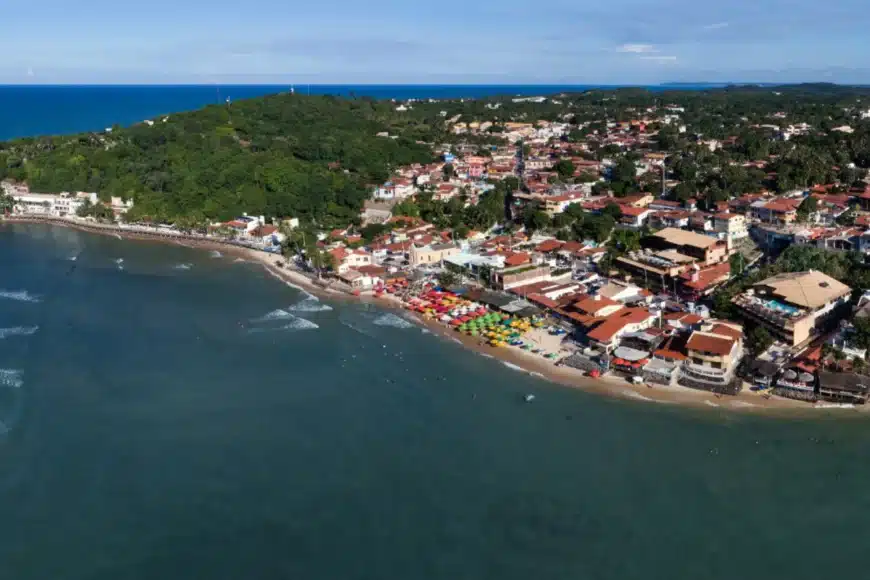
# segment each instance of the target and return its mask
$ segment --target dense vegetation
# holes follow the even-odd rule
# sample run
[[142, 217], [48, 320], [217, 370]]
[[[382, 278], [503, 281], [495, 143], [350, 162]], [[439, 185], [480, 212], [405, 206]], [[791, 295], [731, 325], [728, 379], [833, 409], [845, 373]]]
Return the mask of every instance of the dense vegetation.
[[[401, 135], [422, 130], [414, 119], [400, 118], [391, 104], [366, 100], [343, 100], [335, 98], [278, 95], [219, 106], [210, 106], [195, 112], [155, 119], [155, 125], [142, 124], [105, 133], [88, 133], [71, 136], [22, 139], [0, 144], [0, 177], [28, 182], [38, 192], [95, 191], [103, 198], [116, 196], [136, 201], [131, 217], [173, 221], [182, 216], [192, 220], [225, 219], [247, 212], [254, 215], [293, 216], [324, 225], [345, 224], [357, 219], [362, 202], [370, 195], [370, 185], [386, 180], [393, 167], [432, 160], [431, 148]], [[398, 138], [376, 136], [385, 131]]]
[[[70, 136], [21, 139], [0, 144], [0, 177], [29, 182], [34, 192], [95, 191], [102, 197], [132, 198], [136, 204], [130, 218], [193, 223], [230, 218], [242, 212], [280, 217], [293, 216], [325, 228], [355, 222], [373, 184], [384, 182], [396, 166], [428, 161], [442, 144], [466, 144], [486, 155], [485, 145], [499, 142], [508, 122], [548, 120], [570, 123], [566, 140], [586, 143], [590, 149], [581, 156], [612, 161], [607, 181], [594, 184], [593, 191], [621, 196], [641, 190], [660, 191], [661, 181], [658, 171], [637, 175], [635, 163], [646, 150], [667, 152], [667, 178], [680, 182], [667, 191], [672, 199], [700, 198], [702, 208], [740, 194], [765, 188], [786, 191], [819, 183], [860, 184], [870, 166], [870, 121], [861, 115], [870, 100], [870, 89], [820, 84], [785, 87], [734, 87], [704, 91], [591, 90], [583, 93], [555, 95], [539, 102], [500, 97], [475, 100], [415, 101], [400, 111], [393, 102], [318, 96], [276, 95], [155, 119], [155, 123]], [[485, 228], [501, 220], [505, 204], [510, 204], [510, 187], [501, 187], [481, 197], [482, 204], [474, 209], [433, 203], [424, 195], [413, 205], [401, 206], [398, 213], [411, 213], [458, 230]], [[535, 208], [516, 219], [532, 229], [552, 229], [567, 237], [604, 238], [612, 225], [607, 217], [597, 220], [571, 215], [554, 224]], [[644, 131], [653, 138], [638, 150], [625, 150], [605, 139], [613, 123], [641, 119], [655, 106], [654, 118], [677, 111], [671, 122], [651, 122]], [[476, 135], [456, 135], [450, 129], [456, 121], [494, 123], [487, 131]], [[555, 181], [590, 181], [592, 176], [572, 177], [573, 165], [567, 160], [556, 165]], [[806, 122], [812, 129], [787, 141], [776, 137], [779, 129]], [[712, 152], [703, 142], [712, 139], [724, 140], [722, 147]], [[833, 130], [847, 124], [853, 133]]]

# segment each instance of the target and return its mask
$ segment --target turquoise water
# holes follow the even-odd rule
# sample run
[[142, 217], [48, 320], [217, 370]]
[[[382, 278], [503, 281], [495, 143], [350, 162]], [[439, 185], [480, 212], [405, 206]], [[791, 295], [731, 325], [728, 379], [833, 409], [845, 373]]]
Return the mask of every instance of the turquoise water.
[[[184, 248], [125, 241], [43, 226], [0, 226], [0, 402], [0, 418], [9, 430], [0, 439], [0, 577], [18, 580], [219, 579], [649, 579], [816, 578], [823, 575], [861, 575], [866, 566], [861, 536], [866, 526], [869, 439], [865, 420], [780, 420], [606, 398], [551, 385], [428, 334], [412, 323], [362, 303], [323, 303], [277, 281], [253, 265]], [[534, 404], [521, 403], [525, 392], [537, 395]]]

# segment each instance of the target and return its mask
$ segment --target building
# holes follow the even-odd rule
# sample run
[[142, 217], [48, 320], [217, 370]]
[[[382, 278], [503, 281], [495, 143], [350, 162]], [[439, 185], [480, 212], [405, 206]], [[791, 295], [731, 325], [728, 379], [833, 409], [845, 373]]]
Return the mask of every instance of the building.
[[710, 391], [735, 393], [740, 390], [741, 381], [736, 375], [736, 369], [743, 355], [743, 330], [741, 325], [724, 321], [710, 320], [703, 324], [699, 330], [693, 331], [686, 343], [687, 358], [683, 361], [680, 372], [679, 383], [684, 386]]
[[360, 249], [350, 250], [343, 247], [339, 247], [329, 251], [334, 261], [334, 267], [337, 274], [344, 274], [350, 270], [363, 266], [372, 265], [372, 255]]
[[645, 308], [623, 308], [604, 318], [595, 320], [588, 326], [589, 330], [586, 334], [586, 339], [590, 345], [605, 352], [612, 352], [619, 344], [621, 338], [629, 333], [633, 333], [650, 328], [655, 322], [658, 317]]
[[762, 324], [789, 345], [796, 346], [806, 342], [831, 326], [842, 316], [851, 294], [851, 288], [824, 273], [811, 270], [806, 272], [781, 274], [759, 282], [750, 289], [734, 298], [733, 302], [747, 318]]
[[671, 287], [671, 280], [679, 276], [694, 266], [705, 267], [726, 261], [729, 254], [726, 242], [720, 241], [713, 237], [674, 228], [666, 228], [644, 240], [645, 250], [631, 252], [617, 259], [617, 264], [622, 268], [643, 278], [644, 286]]
[[69, 193], [51, 194], [30, 193], [26, 188], [10, 188], [13, 202], [13, 213], [51, 217], [59, 217], [74, 216], [79, 208], [88, 200], [92, 203], [97, 203], [96, 194], [81, 193], [74, 195]]
[[460, 253], [460, 249], [456, 244], [450, 243], [436, 244], [420, 246], [415, 244], [410, 247], [409, 256], [409, 262], [412, 267], [416, 267], [434, 264], [439, 264], [444, 260]]
[[725, 213], [714, 214], [712, 221], [713, 230], [722, 236], [731, 243], [749, 236], [745, 216], [739, 214]]
[[803, 200], [792, 198], [777, 198], [769, 201], [760, 200], [751, 204], [750, 209], [752, 217], [766, 223], [783, 224], [790, 224], [795, 222], [797, 218], [797, 210]]
[[539, 282], [550, 281], [551, 268], [547, 266], [524, 265], [517, 267], [504, 269], [492, 272], [492, 283], [494, 287], [505, 290], [509, 290], [515, 287]]

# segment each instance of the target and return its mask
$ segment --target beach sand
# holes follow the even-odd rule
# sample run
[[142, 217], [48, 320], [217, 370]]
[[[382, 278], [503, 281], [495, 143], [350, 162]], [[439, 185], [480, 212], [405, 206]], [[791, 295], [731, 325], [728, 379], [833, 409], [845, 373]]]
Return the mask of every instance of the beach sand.
[[[583, 372], [566, 366], [557, 366], [554, 362], [516, 347], [491, 347], [479, 338], [465, 335], [440, 322], [425, 318], [404, 308], [403, 302], [397, 297], [385, 294], [381, 298], [369, 295], [355, 296], [317, 283], [308, 275], [288, 265], [286, 259], [282, 256], [212, 240], [162, 237], [102, 226], [96, 227], [67, 220], [23, 219], [5, 219], [10, 223], [36, 223], [62, 226], [99, 234], [115, 236], [133, 240], [168, 243], [206, 250], [218, 250], [225, 254], [260, 264], [276, 277], [291, 286], [334, 301], [367, 301], [385, 308], [403, 311], [413, 315], [420, 324], [442, 338], [455, 339], [471, 351], [486, 355], [517, 367], [528, 373], [554, 383], [603, 395], [652, 403], [684, 405], [708, 410], [789, 416], [817, 416], [834, 412], [838, 416], [858, 416], [870, 412], [870, 405], [852, 407], [820, 404], [812, 405], [800, 401], [774, 396], [766, 398], [762, 394], [745, 389], [736, 396], [717, 396], [711, 393], [679, 386], [638, 385], [616, 376], [590, 378]], [[538, 344], [545, 352], [556, 352], [562, 357], [570, 352], [561, 346], [562, 338], [549, 335], [545, 329], [534, 329], [524, 336], [525, 340]]]

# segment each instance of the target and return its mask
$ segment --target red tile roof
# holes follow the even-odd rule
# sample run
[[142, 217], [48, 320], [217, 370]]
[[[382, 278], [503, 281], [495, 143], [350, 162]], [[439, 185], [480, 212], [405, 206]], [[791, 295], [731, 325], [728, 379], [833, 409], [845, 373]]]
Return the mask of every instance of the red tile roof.
[[563, 246], [564, 242], [557, 240], [553, 239], [542, 242], [534, 249], [538, 252], [545, 253], [552, 252], [559, 249]]
[[697, 331], [692, 334], [687, 344], [687, 349], [697, 351], [707, 352], [717, 355], [726, 355], [730, 353], [736, 340], [720, 336], [715, 336]]
[[514, 253], [507, 256], [505, 260], [505, 265], [508, 267], [518, 266], [531, 262], [531, 256], [523, 251], [519, 253]]
[[613, 306], [621, 306], [621, 303], [604, 296], [598, 295], [596, 300], [596, 296], [588, 296], [574, 303], [573, 308], [578, 311], [585, 314], [595, 314], [605, 308]]
[[653, 316], [648, 310], [641, 308], [627, 308], [609, 316], [600, 324], [587, 334], [587, 337], [601, 343], [609, 343], [617, 333], [621, 331], [627, 326], [631, 324], [638, 324], [648, 319]]

